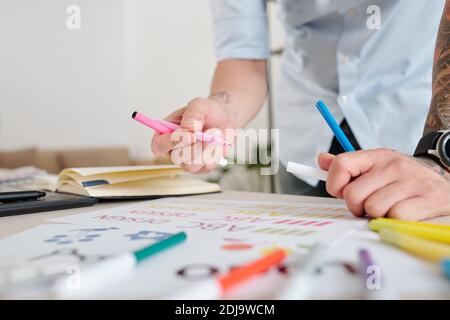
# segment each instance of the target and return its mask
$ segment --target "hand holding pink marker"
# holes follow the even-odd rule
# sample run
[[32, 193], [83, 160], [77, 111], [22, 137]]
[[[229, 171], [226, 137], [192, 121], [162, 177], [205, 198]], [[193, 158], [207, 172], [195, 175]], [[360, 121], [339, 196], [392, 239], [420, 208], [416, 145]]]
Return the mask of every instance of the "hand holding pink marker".
[[[181, 126], [177, 124], [164, 120], [153, 119], [146, 116], [140, 113], [135, 111], [132, 115], [133, 119], [151, 128], [161, 134], [171, 133], [176, 130], [181, 128]], [[219, 137], [201, 132], [194, 132], [195, 138], [201, 141], [207, 142], [211, 142], [224, 145], [225, 146], [232, 146], [228, 143], [226, 141]]]

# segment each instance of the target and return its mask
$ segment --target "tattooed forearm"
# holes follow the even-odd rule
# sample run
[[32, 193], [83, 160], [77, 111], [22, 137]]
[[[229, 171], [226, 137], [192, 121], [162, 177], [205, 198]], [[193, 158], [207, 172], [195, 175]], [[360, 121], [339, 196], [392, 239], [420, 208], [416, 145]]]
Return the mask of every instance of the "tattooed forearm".
[[433, 87], [432, 100], [424, 131], [425, 134], [435, 131], [450, 129], [450, 0], [447, 0], [440, 26], [436, 45], [433, 72]]
[[430, 168], [431, 169], [447, 179], [447, 180], [450, 184], [450, 172], [447, 170], [436, 161], [432, 159], [421, 157], [417, 157], [413, 159], [415, 160], [426, 167]]
[[226, 103], [229, 103], [229, 96], [228, 92], [223, 91], [219, 91], [221, 92], [218, 92], [211, 94], [209, 98], [214, 99], [218, 99]]

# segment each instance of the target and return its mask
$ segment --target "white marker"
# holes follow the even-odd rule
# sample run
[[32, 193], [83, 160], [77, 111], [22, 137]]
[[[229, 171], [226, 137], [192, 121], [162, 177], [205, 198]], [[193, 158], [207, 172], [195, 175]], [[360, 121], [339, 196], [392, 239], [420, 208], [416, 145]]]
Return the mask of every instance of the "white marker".
[[165, 239], [129, 253], [124, 253], [88, 266], [78, 275], [80, 283], [76, 286], [71, 285], [66, 277], [62, 277], [58, 279], [52, 288], [52, 293], [56, 298], [65, 299], [73, 299], [94, 296], [100, 292], [105, 285], [114, 280], [122, 274], [134, 269], [137, 265], [153, 256], [178, 244], [183, 242], [188, 238], [185, 232], [180, 232]]
[[286, 171], [293, 174], [294, 175], [298, 178], [304, 178], [304, 177], [316, 179], [324, 181], [327, 181], [328, 172], [320, 169], [318, 169], [301, 164], [293, 162], [288, 162]]
[[318, 267], [324, 256], [325, 252], [327, 252], [329, 248], [328, 246], [318, 243], [313, 246], [309, 254], [306, 256], [304, 261], [300, 267], [300, 270], [293, 274], [286, 286], [282, 289], [281, 293], [278, 297], [278, 299], [283, 300], [298, 300], [307, 299], [311, 291], [314, 280], [316, 268]]
[[329, 244], [319, 242], [313, 245], [308, 255], [304, 258], [303, 262], [300, 266], [300, 270], [293, 273], [285, 287], [283, 287], [280, 294], [277, 298], [281, 300], [295, 300], [308, 299], [316, 277], [316, 269], [323, 261], [328, 251], [332, 250], [354, 234], [354, 229], [350, 229], [338, 237], [336, 240]]
[[219, 166], [224, 167], [228, 165], [228, 160], [225, 158], [221, 158], [218, 163]]

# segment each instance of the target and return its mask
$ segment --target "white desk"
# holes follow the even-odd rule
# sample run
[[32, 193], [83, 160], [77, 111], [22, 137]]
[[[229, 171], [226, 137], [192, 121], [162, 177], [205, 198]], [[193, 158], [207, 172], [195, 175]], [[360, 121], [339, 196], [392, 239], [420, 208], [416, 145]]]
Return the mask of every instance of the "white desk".
[[[128, 202], [108, 202], [101, 203], [94, 207], [81, 208], [41, 213], [6, 217], [0, 218], [0, 239], [44, 223], [49, 219], [86, 212], [99, 209], [125, 205]], [[279, 201], [286, 202], [313, 202], [317, 203], [319, 201], [325, 203], [343, 203], [339, 200], [333, 199], [305, 197], [286, 195], [257, 193], [237, 192], [228, 191], [223, 193], [195, 196], [202, 199], [231, 200]], [[355, 254], [360, 246], [373, 246], [376, 251], [385, 244], [375, 243], [362, 239], [355, 239], [355, 241], [351, 241], [343, 251], [344, 255], [351, 256]], [[450, 284], [447, 283], [449, 290], [447, 295], [444, 284], [444, 290], [434, 295], [430, 294], [424, 295], [420, 292], [412, 292], [406, 296], [402, 296], [402, 298], [442, 298], [446, 299], [450, 298]], [[445, 224], [450, 224], [450, 217], [441, 217], [432, 219], [433, 222]], [[430, 273], [434, 274], [439, 273], [438, 267], [429, 263]], [[128, 295], [120, 298], [133, 298], [133, 296]], [[325, 298], [340, 298], [331, 296]], [[428, 269], [428, 263], [424, 262], [424, 263]], [[397, 279], [389, 279], [395, 282]], [[441, 281], [445, 281], [443, 277]], [[398, 250], [394, 248], [392, 250]]]

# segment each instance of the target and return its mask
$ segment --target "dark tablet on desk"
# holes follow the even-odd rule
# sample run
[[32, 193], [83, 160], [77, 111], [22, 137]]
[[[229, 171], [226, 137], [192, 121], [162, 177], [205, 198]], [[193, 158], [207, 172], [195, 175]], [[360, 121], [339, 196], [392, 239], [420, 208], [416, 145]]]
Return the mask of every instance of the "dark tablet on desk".
[[[59, 193], [49, 192], [46, 191], [46, 195], [44, 197], [34, 200], [14, 202], [0, 203], [0, 217], [7, 216], [25, 214], [66, 209], [91, 206], [97, 203], [97, 200], [93, 198]], [[0, 192], [17, 191], [17, 187], [12, 190], [1, 187]]]

